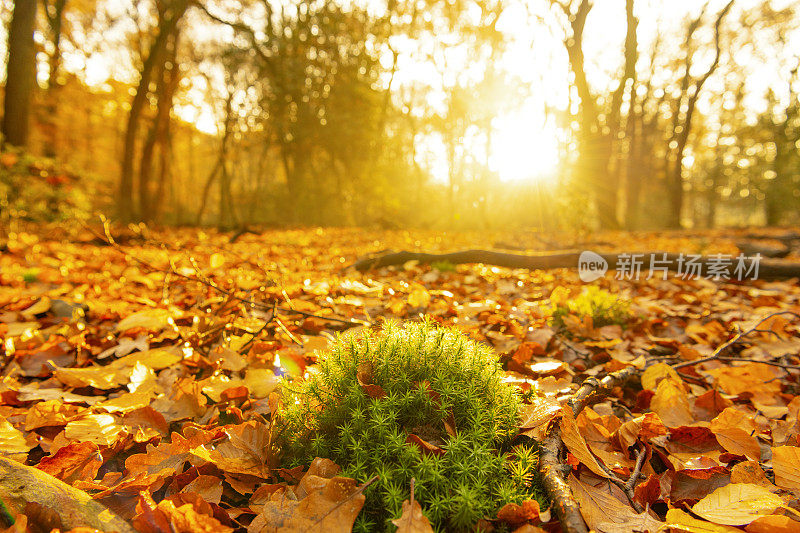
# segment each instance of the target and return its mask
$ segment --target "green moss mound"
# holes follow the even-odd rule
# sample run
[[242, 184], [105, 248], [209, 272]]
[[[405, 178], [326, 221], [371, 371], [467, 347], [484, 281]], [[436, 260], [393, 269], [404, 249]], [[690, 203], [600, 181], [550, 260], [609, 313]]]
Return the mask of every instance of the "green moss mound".
[[568, 290], [556, 288], [551, 296], [552, 312], [551, 324], [558, 329], [564, 327], [564, 317], [571, 314], [581, 319], [592, 317], [592, 322], [595, 327], [600, 327], [614, 324], [625, 325], [633, 318], [630, 309], [630, 301], [613, 294], [596, 286], [588, 286], [581, 293], [574, 297], [570, 297]]
[[[389, 324], [379, 331], [339, 338], [308, 379], [283, 386], [286, 403], [284, 455], [287, 466], [309, 463], [314, 457], [328, 457], [344, 467], [343, 474], [363, 482], [377, 475], [381, 477], [366, 493], [367, 501], [357, 521], [355, 531], [395, 530], [389, 521], [400, 516], [402, 501], [408, 498], [411, 478], [416, 480], [415, 496], [437, 531], [460, 531], [470, 529], [483, 517], [492, 517], [501, 505], [541, 496], [534, 475], [537, 457], [531, 446], [511, 447], [511, 439], [516, 433], [520, 400], [515, 388], [504, 383], [499, 361], [492, 350], [468, 339], [455, 329], [437, 328], [428, 323]], [[415, 437], [433, 447], [424, 451]]]

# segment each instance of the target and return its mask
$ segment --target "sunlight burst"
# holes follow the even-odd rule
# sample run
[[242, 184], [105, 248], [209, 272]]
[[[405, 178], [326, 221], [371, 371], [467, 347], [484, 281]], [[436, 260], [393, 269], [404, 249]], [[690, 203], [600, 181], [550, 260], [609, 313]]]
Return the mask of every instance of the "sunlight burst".
[[543, 114], [530, 106], [525, 106], [517, 112], [500, 116], [494, 121], [495, 131], [489, 163], [491, 169], [498, 174], [501, 182], [532, 180], [539, 182], [551, 182], [558, 176], [559, 162], [559, 129], [550, 121], [544, 119]]

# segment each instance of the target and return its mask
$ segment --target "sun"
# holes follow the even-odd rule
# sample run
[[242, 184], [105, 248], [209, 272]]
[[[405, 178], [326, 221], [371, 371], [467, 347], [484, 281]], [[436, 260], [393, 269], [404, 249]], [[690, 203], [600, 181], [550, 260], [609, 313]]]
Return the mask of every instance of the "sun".
[[489, 165], [491, 170], [497, 173], [501, 181], [534, 181], [544, 183], [552, 183], [557, 177], [560, 164], [559, 149], [560, 130], [538, 110], [531, 105], [527, 105], [516, 111], [497, 117], [493, 122], [495, 130], [493, 135]]

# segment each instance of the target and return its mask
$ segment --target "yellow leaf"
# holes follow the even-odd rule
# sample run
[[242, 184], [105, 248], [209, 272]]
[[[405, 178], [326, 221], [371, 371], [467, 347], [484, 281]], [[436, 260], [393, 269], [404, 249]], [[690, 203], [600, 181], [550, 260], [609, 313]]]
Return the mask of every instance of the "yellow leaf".
[[85, 416], [68, 423], [65, 429], [65, 436], [67, 439], [81, 442], [92, 442], [98, 445], [111, 446], [116, 442], [119, 435], [124, 429], [113, 416], [106, 414], [96, 414]]
[[642, 388], [646, 390], [655, 390], [659, 382], [667, 378], [672, 379], [676, 382], [682, 382], [676, 370], [664, 363], [656, 363], [645, 370], [642, 375], [641, 380]]
[[673, 531], [679, 531], [689, 533], [741, 533], [741, 530], [728, 526], [715, 524], [696, 519], [680, 509], [668, 509], [666, 517], [666, 529]]
[[743, 455], [752, 460], [758, 460], [761, 456], [761, 449], [757, 439], [751, 433], [755, 428], [755, 424], [751, 418], [741, 411], [733, 407], [728, 407], [710, 422], [710, 427], [720, 445], [728, 452], [738, 455]]
[[715, 490], [692, 507], [694, 513], [714, 523], [736, 526], [749, 524], [758, 517], [768, 515], [784, 504], [782, 499], [759, 485], [741, 483], [726, 485]]
[[654, 395], [651, 401], [651, 410], [656, 413], [667, 427], [677, 427], [690, 425], [694, 422], [694, 418], [689, 400], [681, 384], [671, 379], [663, 379], [658, 384]]
[[775, 484], [782, 488], [793, 491], [800, 490], [800, 448], [792, 446], [781, 446], [772, 448], [772, 460], [775, 477]]
[[536, 395], [532, 397], [531, 404], [522, 406], [520, 414], [521, 423], [519, 425], [520, 428], [535, 428], [547, 423], [561, 410], [558, 401], [549, 397]]
[[183, 356], [179, 352], [161, 348], [158, 348], [146, 351], [134, 353], [126, 356], [116, 361], [110, 365], [120, 369], [127, 367], [134, 367], [139, 364], [154, 370], [159, 370], [170, 367], [182, 360]]
[[273, 371], [269, 369], [247, 369], [243, 383], [248, 389], [253, 397], [258, 398], [265, 398], [277, 388], [278, 381]]
[[125, 331], [134, 328], [142, 328], [148, 330], [160, 330], [166, 327], [170, 318], [170, 312], [164, 309], [149, 309], [132, 314], [120, 321], [116, 327], [116, 331]]
[[48, 311], [51, 306], [51, 299], [45, 296], [40, 299], [32, 305], [19, 313], [27, 320], [32, 320], [36, 315], [44, 313]]
[[429, 305], [431, 298], [430, 294], [425, 288], [420, 286], [414, 289], [409, 295], [407, 301], [409, 305], [413, 308], [425, 308]]
[[4, 418], [0, 416], [0, 454], [7, 456], [12, 459], [24, 461], [28, 451], [33, 447], [28, 445], [23, 433], [12, 426], [10, 422]]
[[225, 258], [223, 254], [219, 253], [214, 253], [210, 258], [210, 268], [215, 269], [222, 267], [225, 263]]
[[737, 463], [731, 470], [731, 474], [730, 483], [749, 483], [756, 484], [771, 490], [777, 490], [777, 487], [771, 483], [764, 473], [759, 461], [753, 460]]
[[104, 401], [97, 404], [96, 407], [102, 408], [111, 413], [116, 412], [124, 413], [136, 410], [149, 405], [151, 397], [151, 394], [137, 393], [125, 393], [116, 398]]

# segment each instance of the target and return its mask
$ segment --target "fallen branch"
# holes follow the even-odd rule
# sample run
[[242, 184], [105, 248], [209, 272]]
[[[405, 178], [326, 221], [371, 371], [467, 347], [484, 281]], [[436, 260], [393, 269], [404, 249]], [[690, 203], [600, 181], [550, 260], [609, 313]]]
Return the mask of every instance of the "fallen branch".
[[[428, 264], [439, 262], [447, 262], [453, 264], [482, 263], [488, 265], [517, 269], [536, 269], [577, 268], [581, 251], [557, 253], [520, 254], [488, 250], [474, 249], [441, 254], [405, 251], [388, 253], [361, 259], [348, 267], [361, 271], [390, 266], [398, 266], [410, 261]], [[687, 259], [692, 258], [694, 264], [699, 265], [700, 273], [707, 276], [711, 269], [720, 275], [715, 279], [737, 279], [738, 258], [728, 258], [731, 264], [720, 264], [719, 259], [712, 256], [697, 256], [693, 255], [661, 252], [638, 252], [626, 255], [636, 257], [643, 262], [640, 269], [643, 274], [648, 267], [650, 258], [654, 257], [659, 266], [673, 272], [679, 272], [688, 270]], [[778, 280], [800, 277], [800, 263], [762, 259], [757, 263], [758, 279]], [[630, 267], [621, 261], [619, 253], [598, 254], [607, 264], [609, 270]], [[743, 257], [741, 267], [745, 273], [755, 271], [754, 258]]]
[[93, 499], [85, 492], [72, 487], [58, 479], [36, 468], [24, 465], [0, 456], [0, 490], [3, 494], [4, 503], [23, 512], [28, 504], [37, 504], [53, 511], [60, 517], [62, 531], [82, 527], [87, 527], [102, 531], [114, 531], [118, 533], [134, 533], [134, 529], [127, 522]]
[[[550, 425], [542, 442], [539, 463], [539, 470], [542, 475], [543, 483], [546, 492], [551, 501], [564, 533], [588, 533], [588, 529], [580, 512], [580, 508], [565, 480], [569, 467], [561, 459], [565, 447], [561, 437], [560, 420], [554, 420]], [[633, 367], [629, 367], [610, 374], [599, 380], [592, 378], [587, 379], [569, 401], [568, 404], [576, 416], [586, 407], [591, 400], [600, 395], [606, 394], [614, 388], [623, 384], [630, 379], [638, 375], [639, 370]]]

